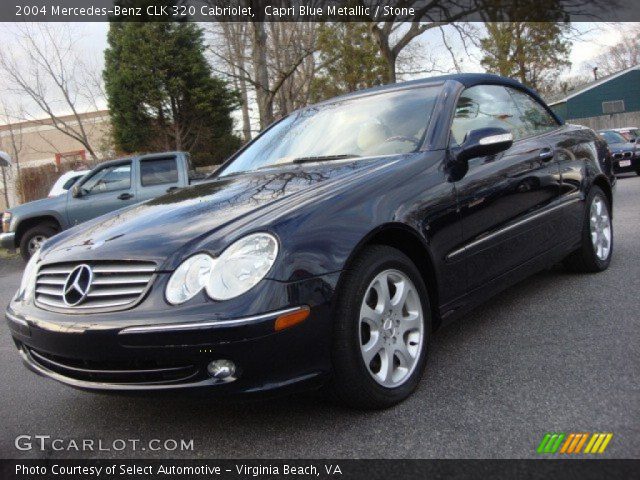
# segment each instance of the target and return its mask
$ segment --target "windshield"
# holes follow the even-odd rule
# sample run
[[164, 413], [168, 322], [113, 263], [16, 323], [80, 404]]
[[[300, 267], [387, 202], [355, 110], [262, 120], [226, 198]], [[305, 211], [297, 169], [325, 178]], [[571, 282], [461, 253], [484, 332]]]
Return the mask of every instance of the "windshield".
[[417, 151], [423, 139], [440, 87], [435, 85], [349, 99], [309, 107], [286, 117], [262, 135], [233, 161], [222, 170], [220, 176], [302, 161], [316, 161], [364, 156], [375, 156], [401, 154]]
[[607, 142], [607, 143], [611, 144], [622, 143], [627, 143], [627, 141], [620, 133], [612, 131], [602, 131], [601, 134]]

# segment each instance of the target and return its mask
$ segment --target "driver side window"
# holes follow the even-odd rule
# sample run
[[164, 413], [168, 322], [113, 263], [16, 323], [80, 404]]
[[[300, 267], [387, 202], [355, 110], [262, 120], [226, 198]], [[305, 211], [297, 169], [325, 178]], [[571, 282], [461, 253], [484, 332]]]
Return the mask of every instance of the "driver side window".
[[463, 143], [468, 133], [473, 130], [492, 127], [505, 129], [512, 132], [515, 139], [520, 138], [518, 134], [519, 113], [512, 98], [504, 87], [497, 85], [479, 85], [465, 89], [457, 103], [451, 130], [451, 145], [456, 146]]
[[109, 166], [98, 171], [85, 182], [81, 187], [84, 194], [90, 194], [103, 193], [121, 190], [126, 190], [131, 188], [131, 163]]

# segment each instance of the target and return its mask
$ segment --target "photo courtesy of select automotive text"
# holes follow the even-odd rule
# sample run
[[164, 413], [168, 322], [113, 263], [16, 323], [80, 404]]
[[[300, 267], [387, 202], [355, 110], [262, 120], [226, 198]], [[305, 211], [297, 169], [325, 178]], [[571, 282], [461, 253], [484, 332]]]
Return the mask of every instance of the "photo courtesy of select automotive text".
[[522, 479], [633, 479], [640, 473], [640, 8], [635, 0], [1, 0], [0, 15], [0, 480], [309, 479], [331, 480]]

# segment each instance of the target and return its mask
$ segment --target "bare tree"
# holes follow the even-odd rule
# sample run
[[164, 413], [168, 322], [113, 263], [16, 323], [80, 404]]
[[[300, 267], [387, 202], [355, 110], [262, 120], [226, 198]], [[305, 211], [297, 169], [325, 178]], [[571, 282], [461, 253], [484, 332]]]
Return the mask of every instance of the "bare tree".
[[622, 34], [622, 40], [614, 45], [608, 48], [602, 53], [598, 55], [588, 62], [589, 71], [597, 67], [597, 71], [599, 75], [608, 75], [640, 64], [640, 27], [635, 23], [633, 27], [621, 28]]
[[[376, 21], [372, 16], [364, 19], [370, 23], [371, 31], [380, 50], [381, 55], [385, 58], [388, 67], [387, 80], [393, 83], [397, 82], [397, 63], [400, 53], [417, 37], [432, 29], [441, 28], [450, 25], [455, 26], [454, 22], [465, 18], [478, 10], [476, 3], [472, 1], [451, 2], [444, 0], [397, 0], [384, 2], [384, 5], [393, 5], [399, 13], [404, 9], [413, 8], [413, 15], [405, 16], [394, 14], [387, 15], [384, 21]], [[368, 2], [365, 0], [360, 0], [363, 5]], [[457, 33], [464, 33], [461, 29]], [[444, 41], [447, 41], [446, 37], [442, 37]]]
[[310, 94], [310, 85], [314, 70], [313, 54], [315, 50], [315, 23], [273, 22], [254, 21], [243, 25], [221, 22], [209, 28], [209, 33], [213, 33], [215, 46], [210, 49], [216, 64], [221, 64], [215, 70], [235, 80], [242, 96], [243, 84], [245, 89], [243, 116], [243, 132], [247, 138], [249, 115], [248, 104], [249, 98], [254, 96], [258, 111], [260, 129], [265, 128], [277, 118], [286, 114], [304, 104]]
[[5, 128], [0, 136], [0, 150], [5, 150], [11, 157], [13, 162], [12, 166], [2, 167], [2, 176], [5, 200], [7, 207], [11, 206], [16, 197], [16, 193], [14, 189], [14, 195], [10, 195], [9, 188], [10, 184], [16, 185], [20, 174], [20, 157], [23, 146], [22, 125], [13, 121], [15, 116], [4, 102], [0, 102], [0, 122], [4, 124]]
[[[22, 120], [29, 120], [51, 125], [62, 133], [79, 142], [95, 161], [97, 148], [90, 142], [89, 131], [93, 121], [82, 116], [82, 109], [98, 109], [97, 104], [102, 95], [100, 90], [101, 84], [90, 73], [96, 69], [87, 68], [80, 57], [77, 44], [82, 37], [67, 24], [38, 23], [15, 26], [14, 40], [16, 48], [0, 50], [0, 65], [8, 82], [7, 91], [30, 102], [32, 107]], [[71, 113], [73, 121], [65, 119]]]

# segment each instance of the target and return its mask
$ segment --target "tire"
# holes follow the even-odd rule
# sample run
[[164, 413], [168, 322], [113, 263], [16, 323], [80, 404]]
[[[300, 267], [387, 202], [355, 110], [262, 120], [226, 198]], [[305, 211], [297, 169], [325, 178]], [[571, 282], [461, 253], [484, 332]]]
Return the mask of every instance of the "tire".
[[33, 244], [31, 243], [40, 239], [40, 243], [45, 240], [55, 235], [57, 231], [54, 227], [49, 224], [39, 224], [27, 230], [21, 237], [19, 247], [22, 258], [26, 261], [28, 261], [33, 253], [32, 250]]
[[[335, 310], [332, 350], [333, 373], [330, 388], [335, 396], [343, 403], [356, 409], [380, 409], [390, 407], [408, 398], [417, 387], [422, 376], [426, 362], [431, 328], [431, 312], [427, 289], [420, 273], [412, 261], [396, 248], [374, 244], [360, 254], [339, 284], [340, 291]], [[403, 307], [392, 307], [391, 317], [382, 316], [375, 322], [378, 330], [374, 333], [368, 323], [361, 320], [361, 311], [365, 297], [378, 306], [382, 305], [377, 294], [372, 292], [372, 285], [382, 286], [386, 275], [388, 280], [389, 297], [400, 304], [394, 295], [403, 284], [408, 292]], [[364, 358], [363, 343], [382, 349], [367, 365]], [[392, 367], [391, 376], [388, 369], [383, 369], [383, 354], [386, 359], [391, 351]], [[384, 385], [381, 378], [384, 374], [387, 383], [393, 383], [394, 376], [400, 378], [397, 385]], [[403, 347], [404, 353], [393, 349]], [[417, 320], [407, 320], [414, 317], [417, 311]]]
[[[581, 246], [566, 258], [563, 263], [569, 271], [581, 273], [595, 273], [603, 271], [608, 268], [610, 263], [614, 245], [614, 235], [613, 226], [611, 220], [611, 206], [604, 192], [598, 186], [593, 186], [590, 191], [587, 197], [583, 223], [582, 240]], [[591, 225], [591, 209], [595, 202], [601, 202], [601, 205], [605, 207], [609, 226], [609, 248], [605, 258], [601, 258], [604, 252], [599, 256], [592, 240]]]
[[636, 175], [640, 176], [640, 169], [637, 169], [636, 171]]

